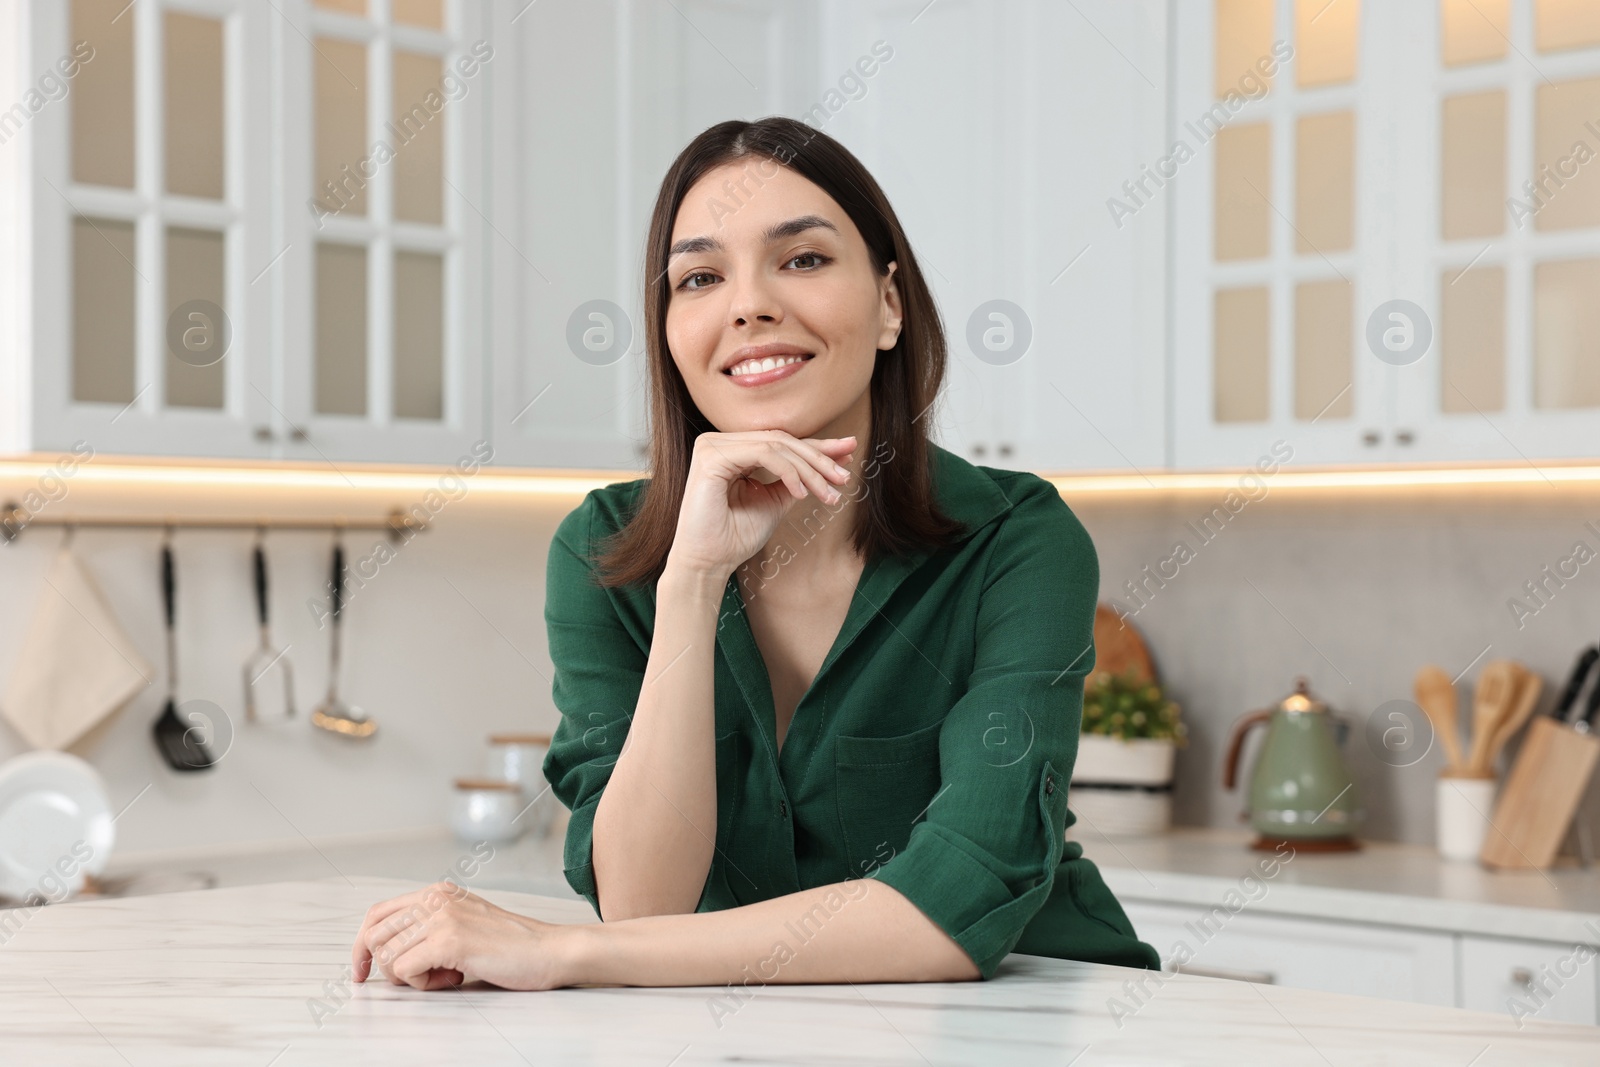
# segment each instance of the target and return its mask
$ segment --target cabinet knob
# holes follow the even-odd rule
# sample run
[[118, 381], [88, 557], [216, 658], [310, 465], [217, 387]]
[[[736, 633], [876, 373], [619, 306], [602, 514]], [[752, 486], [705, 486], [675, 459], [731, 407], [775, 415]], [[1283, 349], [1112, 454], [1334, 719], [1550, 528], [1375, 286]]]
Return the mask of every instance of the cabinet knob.
[[272, 429], [266, 425], [259, 425], [254, 428], [253, 435], [257, 441], [268, 442], [275, 440], [275, 435]]
[[1008, 457], [1012, 455], [1013, 449], [1012, 445], [1008, 443], [1003, 443], [998, 446], [998, 454], [1002, 457]]
[[1532, 971], [1525, 967], [1517, 966], [1512, 969], [1511, 974], [1511, 979], [1513, 984], [1530, 990], [1533, 986], [1533, 980], [1534, 976]]
[[971, 449], [974, 455], [980, 458], [986, 456], [986, 446], [982, 443], [971, 445]]
[[1370, 447], [1378, 445], [1381, 441], [1381, 433], [1370, 430], [1363, 433], [1361, 440], [1363, 444]]
[[307, 433], [301, 427], [291, 427], [290, 433], [290, 437], [293, 441], [300, 442], [305, 442], [308, 438]]
[[1395, 433], [1395, 439], [1397, 443], [1404, 445], [1408, 445], [1413, 443], [1416, 438], [1412, 430], [1400, 430]]

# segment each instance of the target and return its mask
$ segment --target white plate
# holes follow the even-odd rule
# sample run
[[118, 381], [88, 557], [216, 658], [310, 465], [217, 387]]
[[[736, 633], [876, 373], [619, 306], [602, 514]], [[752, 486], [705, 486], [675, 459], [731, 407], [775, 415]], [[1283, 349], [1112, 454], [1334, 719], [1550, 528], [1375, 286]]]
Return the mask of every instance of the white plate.
[[109, 861], [115, 830], [104, 780], [92, 765], [78, 757], [58, 751], [35, 751], [11, 759], [0, 765], [0, 895], [25, 902], [36, 897], [56, 903], [83, 888], [85, 874], [99, 874]]

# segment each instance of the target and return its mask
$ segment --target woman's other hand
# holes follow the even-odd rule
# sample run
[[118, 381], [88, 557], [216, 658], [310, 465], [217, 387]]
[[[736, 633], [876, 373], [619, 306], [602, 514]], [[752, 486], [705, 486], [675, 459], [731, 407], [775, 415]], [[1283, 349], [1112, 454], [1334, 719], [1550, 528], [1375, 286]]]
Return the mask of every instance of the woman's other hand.
[[510, 990], [545, 990], [567, 985], [571, 972], [572, 938], [577, 928], [544, 922], [512, 913], [447, 880], [375, 905], [367, 913], [352, 949], [353, 980], [364, 983], [375, 968], [395, 985], [408, 985], [420, 990], [434, 990], [461, 985], [467, 975]]
[[799, 439], [782, 430], [701, 433], [696, 439], [669, 562], [724, 579], [766, 544], [791, 502], [811, 496], [831, 507], [843, 498], [836, 486], [846, 484], [851, 474], [835, 460], [848, 462], [856, 444], [856, 437]]

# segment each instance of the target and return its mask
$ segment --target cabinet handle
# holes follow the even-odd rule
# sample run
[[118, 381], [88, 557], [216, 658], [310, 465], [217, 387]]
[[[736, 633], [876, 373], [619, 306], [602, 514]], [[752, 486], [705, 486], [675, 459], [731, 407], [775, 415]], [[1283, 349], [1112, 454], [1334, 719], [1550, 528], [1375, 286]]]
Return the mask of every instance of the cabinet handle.
[[1369, 447], [1378, 445], [1381, 441], [1381, 435], [1379, 432], [1370, 430], [1363, 433], [1362, 438], [1362, 443]]
[[1254, 971], [1223, 968], [1206, 968], [1185, 964], [1177, 969], [1179, 973], [1207, 977], [1250, 982], [1258, 984], [1276, 984], [1275, 973], [1268, 971]]
[[1534, 976], [1532, 971], [1525, 967], [1517, 966], [1511, 970], [1511, 979], [1512, 983], [1525, 989], [1532, 990]]
[[271, 428], [266, 425], [259, 425], [254, 428], [253, 435], [256, 441], [267, 442], [274, 441], [276, 436]]
[[1003, 443], [998, 446], [998, 454], [1002, 457], [1008, 457], [1012, 455], [1013, 449], [1009, 443]]
[[1415, 439], [1414, 433], [1409, 430], [1400, 430], [1395, 433], [1395, 438], [1396, 442], [1402, 445], [1408, 445], [1413, 443]]
[[297, 442], [304, 442], [309, 438], [306, 432], [303, 428], [297, 427], [291, 427], [290, 432], [290, 439]]

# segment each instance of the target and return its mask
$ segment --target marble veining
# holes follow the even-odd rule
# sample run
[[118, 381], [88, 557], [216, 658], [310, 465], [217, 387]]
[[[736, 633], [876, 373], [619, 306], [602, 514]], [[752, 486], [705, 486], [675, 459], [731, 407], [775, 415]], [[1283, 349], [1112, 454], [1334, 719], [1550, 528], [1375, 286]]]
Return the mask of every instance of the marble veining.
[[[25, 913], [0, 951], [0, 1064], [250, 1065], [254, 1067], [372, 1064], [637, 1064], [663, 1067], [738, 1062], [772, 1064], [1107, 1064], [1442, 1065], [1479, 1067], [1600, 1063], [1600, 1037], [1591, 1026], [1515, 1022], [1499, 1015], [1014, 955], [990, 982], [755, 987], [750, 989], [593, 987], [526, 994], [471, 982], [460, 990], [424, 993], [378, 980], [355, 986], [346, 979], [350, 943], [369, 904], [414, 889], [419, 882], [362, 876], [264, 884], [55, 905]], [[479, 889], [496, 904], [557, 923], [593, 921], [583, 901]], [[1129, 1014], [1118, 1020], [1107, 1007], [1115, 999]], [[1142, 996], [1126, 983], [1145, 978]]]

